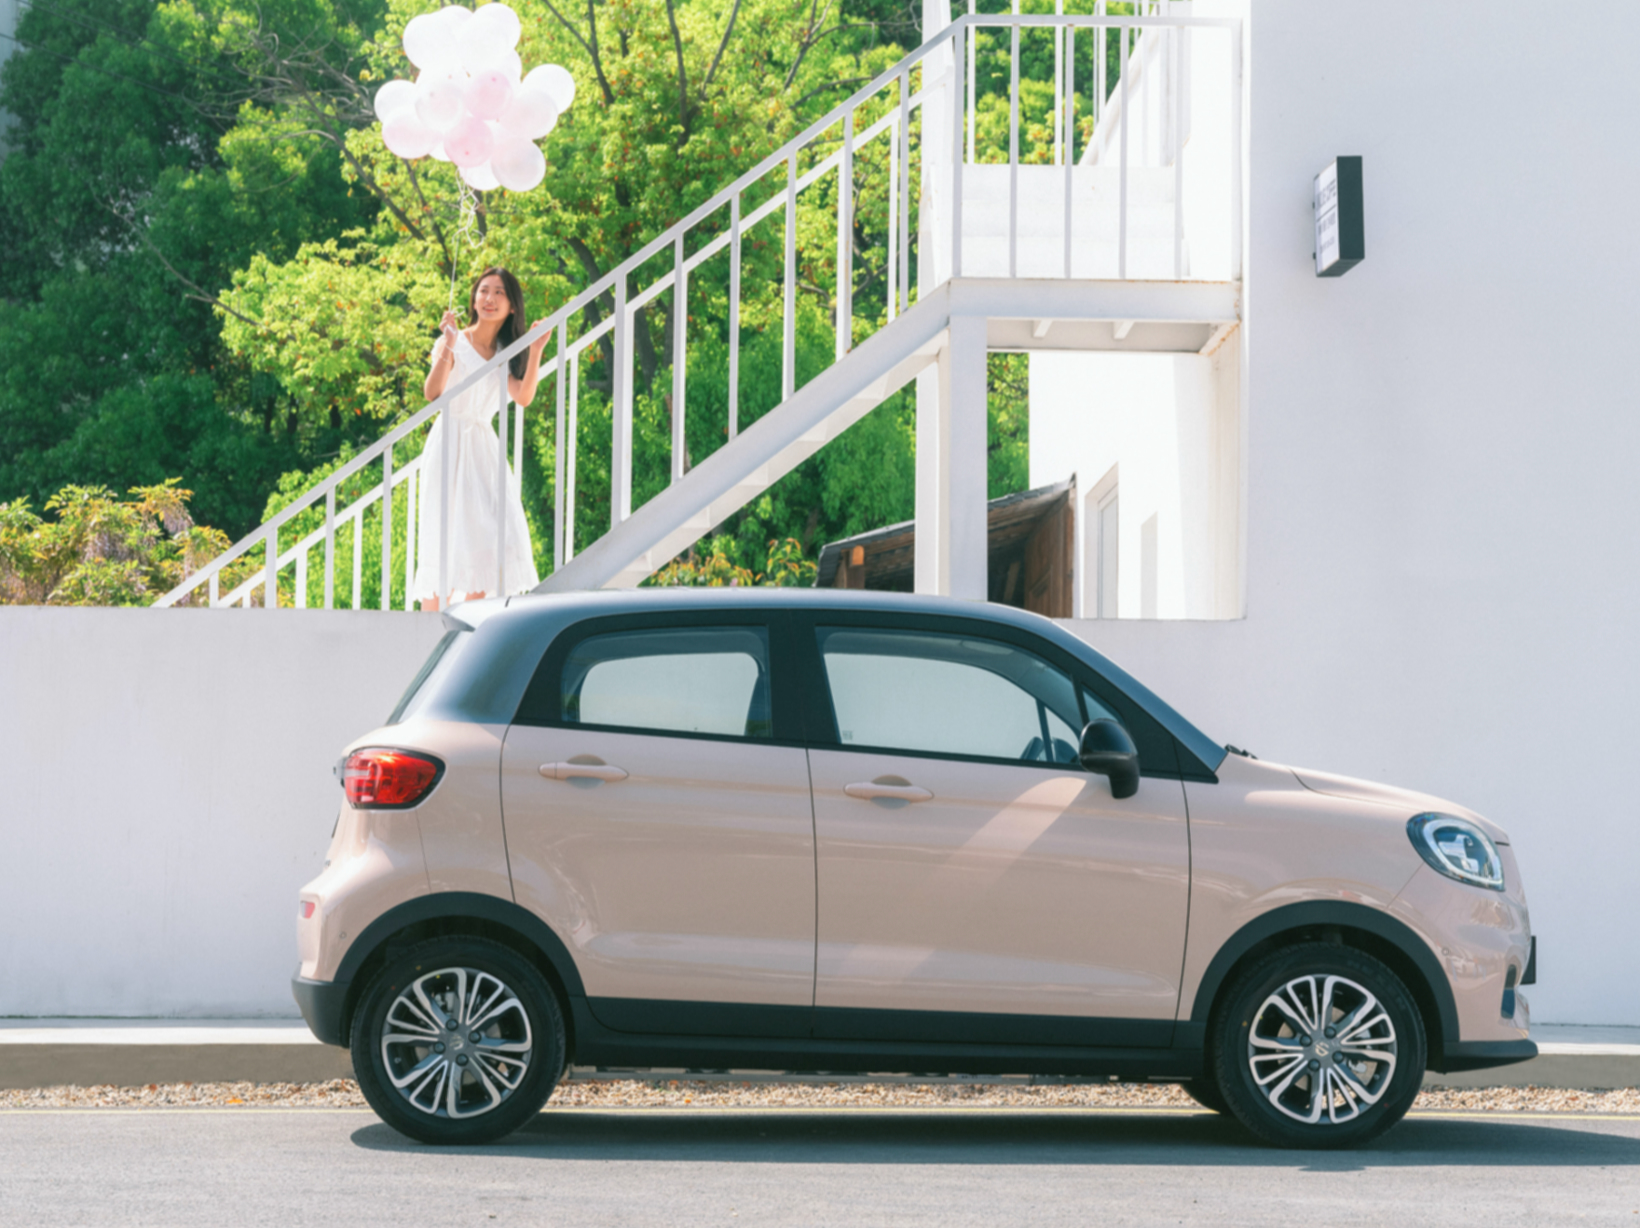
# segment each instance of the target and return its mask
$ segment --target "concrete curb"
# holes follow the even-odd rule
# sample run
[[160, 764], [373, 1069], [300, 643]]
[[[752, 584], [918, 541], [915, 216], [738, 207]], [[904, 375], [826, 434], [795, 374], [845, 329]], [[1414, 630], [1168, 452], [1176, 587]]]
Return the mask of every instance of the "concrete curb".
[[[83, 1086], [191, 1082], [312, 1083], [353, 1076], [349, 1051], [318, 1043], [304, 1026], [233, 1021], [177, 1026], [173, 1021], [10, 1021], [0, 1022], [0, 1089], [22, 1089], [69, 1084]], [[1542, 1041], [1538, 1058], [1512, 1066], [1450, 1075], [1426, 1074], [1426, 1087], [1535, 1087], [1598, 1090], [1640, 1087], [1640, 1043], [1574, 1043]], [[671, 1072], [620, 1074], [576, 1071], [576, 1078], [680, 1077]], [[1033, 1082], [1029, 1080], [960, 1080], [956, 1082]], [[881, 1079], [853, 1079], [848, 1082], [885, 1081]]]

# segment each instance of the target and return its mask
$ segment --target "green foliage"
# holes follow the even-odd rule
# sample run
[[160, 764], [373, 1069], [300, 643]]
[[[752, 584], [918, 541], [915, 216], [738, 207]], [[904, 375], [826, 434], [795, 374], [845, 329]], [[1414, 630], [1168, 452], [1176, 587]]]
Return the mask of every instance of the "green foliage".
[[102, 486], [66, 486], [45, 503], [50, 520], [35, 514], [24, 498], [0, 504], [0, 604], [123, 606], [148, 605], [229, 545], [224, 534], [194, 523], [186, 508], [191, 494], [173, 479], [156, 486], [134, 488], [127, 502]]
[[738, 553], [739, 543], [719, 537], [704, 543], [704, 549], [693, 549], [653, 575], [645, 584], [656, 587], [806, 587], [814, 585], [818, 563], [803, 557], [803, 546], [794, 538], [772, 539], [767, 542], [764, 567], [760, 572], [735, 563], [730, 556], [731, 551]]

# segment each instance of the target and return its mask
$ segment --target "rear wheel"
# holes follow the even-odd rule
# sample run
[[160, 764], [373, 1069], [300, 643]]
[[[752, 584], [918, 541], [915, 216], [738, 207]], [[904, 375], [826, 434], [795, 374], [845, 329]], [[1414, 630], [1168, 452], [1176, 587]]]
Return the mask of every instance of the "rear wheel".
[[1316, 942], [1274, 953], [1250, 966], [1230, 987], [1216, 1021], [1212, 1047], [1218, 1084], [1231, 1113], [1263, 1140], [1282, 1147], [1337, 1148], [1359, 1145], [1385, 1131], [1406, 1113], [1421, 1087], [1427, 1045], [1421, 1017], [1402, 981], [1381, 961], [1351, 948]]
[[387, 962], [366, 987], [352, 1031], [352, 1060], [362, 1093], [378, 1115], [399, 1132], [429, 1144], [474, 1144], [492, 1141], [515, 1130], [538, 1113], [561, 1075], [565, 1054], [564, 1019], [555, 994], [537, 968], [510, 948], [483, 938], [453, 937], [430, 940]]
[[1210, 1069], [1200, 1078], [1181, 1085], [1186, 1094], [1198, 1104], [1212, 1112], [1220, 1114], [1229, 1114], [1228, 1106], [1215, 1082], [1213, 1073]]

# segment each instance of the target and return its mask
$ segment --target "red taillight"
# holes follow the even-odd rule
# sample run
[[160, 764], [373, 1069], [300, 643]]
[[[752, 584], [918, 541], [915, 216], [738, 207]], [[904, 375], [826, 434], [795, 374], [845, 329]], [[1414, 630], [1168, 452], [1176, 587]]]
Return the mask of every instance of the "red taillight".
[[304, 920], [311, 919], [315, 910], [315, 903], [312, 901], [301, 901], [299, 910], [300, 918]]
[[356, 808], [402, 808], [415, 805], [429, 792], [441, 774], [442, 764], [431, 758], [404, 751], [372, 748], [356, 752], [349, 756], [343, 768], [342, 781], [349, 802]]

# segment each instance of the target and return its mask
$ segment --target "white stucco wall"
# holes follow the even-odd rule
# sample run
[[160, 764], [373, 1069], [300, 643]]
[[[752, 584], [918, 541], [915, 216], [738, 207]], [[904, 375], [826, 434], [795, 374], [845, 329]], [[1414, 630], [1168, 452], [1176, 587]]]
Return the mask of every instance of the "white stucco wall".
[[[1081, 624], [1082, 631], [1217, 736], [1268, 757], [1422, 788], [1478, 808], [1513, 833], [1541, 938], [1540, 983], [1530, 994], [1538, 1020], [1640, 1025], [1640, 897], [1632, 878], [1640, 847], [1640, 792], [1632, 780], [1640, 694], [1640, 416], [1633, 375], [1633, 317], [1640, 294], [1640, 241], [1621, 204], [1640, 197], [1640, 166], [1629, 135], [1640, 98], [1629, 50], [1640, 41], [1640, 5], [1608, 0], [1579, 8], [1575, 22], [1597, 31], [1548, 91], [1523, 87], [1545, 71], [1545, 46], [1491, 3], [1259, 0], [1252, 22], [1245, 620], [1228, 622]], [[1311, 178], [1336, 154], [1364, 156], [1366, 261], [1341, 279], [1316, 280], [1311, 259]]]
[[382, 722], [442, 630], [435, 615], [279, 610], [84, 610], [0, 607], [0, 1006], [0, 1015], [207, 1016], [294, 1015], [288, 980], [295, 968], [296, 891], [319, 870], [342, 795], [329, 770], [345, 744]]

